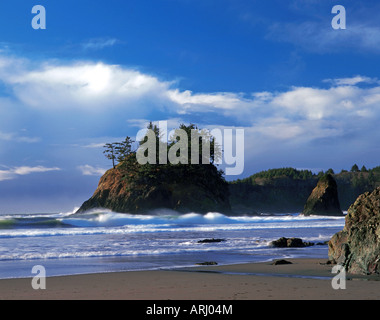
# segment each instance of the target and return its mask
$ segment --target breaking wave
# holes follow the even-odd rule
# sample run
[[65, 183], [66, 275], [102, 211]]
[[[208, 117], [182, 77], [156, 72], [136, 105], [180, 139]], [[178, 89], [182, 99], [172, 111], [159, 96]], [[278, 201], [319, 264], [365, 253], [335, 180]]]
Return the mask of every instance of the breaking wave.
[[57, 214], [5, 216], [0, 216], [0, 238], [19, 237], [33, 237], [100, 234], [120, 234], [162, 232], [195, 231], [253, 230], [258, 229], [295, 228], [338, 227], [342, 225], [345, 217], [321, 217], [315, 216], [307, 217], [297, 214], [260, 216], [228, 216], [215, 212], [211, 212], [204, 215], [196, 213], [181, 214], [163, 213], [156, 215], [149, 215], [125, 214], [106, 211], [81, 214]]

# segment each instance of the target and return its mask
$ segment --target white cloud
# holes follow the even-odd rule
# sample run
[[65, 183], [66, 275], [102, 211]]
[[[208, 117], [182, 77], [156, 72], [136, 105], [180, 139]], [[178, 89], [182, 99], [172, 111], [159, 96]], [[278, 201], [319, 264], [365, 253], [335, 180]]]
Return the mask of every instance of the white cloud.
[[331, 26], [329, 19], [315, 19], [306, 21], [301, 23], [297, 22], [285, 23], [273, 23], [269, 28], [267, 38], [278, 41], [291, 43], [307, 51], [320, 53], [333, 52], [338, 52], [349, 49], [360, 52], [380, 52], [380, 44], [378, 40], [380, 36], [380, 26], [358, 23], [351, 18], [346, 30], [334, 30]]
[[380, 87], [368, 88], [363, 89], [355, 86], [338, 86], [327, 89], [304, 87], [295, 87], [288, 91], [274, 94], [271, 98], [266, 100], [258, 110], [263, 109], [267, 113], [257, 114], [258, 118], [252, 123], [253, 131], [258, 134], [268, 142], [288, 141], [292, 143], [310, 143], [316, 139], [335, 138], [347, 136], [358, 137], [368, 135], [373, 130], [380, 119], [379, 100], [380, 102]]
[[15, 133], [5, 133], [0, 131], [0, 140], [9, 141], [21, 142], [30, 143], [35, 143], [40, 141], [40, 138], [36, 137], [21, 136]]
[[33, 167], [27, 166], [22, 166], [18, 167], [9, 168], [6, 170], [0, 170], [0, 181], [9, 180], [11, 180], [17, 178], [17, 176], [28, 175], [34, 173], [40, 173], [52, 171], [57, 171], [61, 170], [61, 169], [57, 167], [47, 168], [49, 167], [37, 166]]
[[14, 58], [0, 57], [0, 80], [11, 88], [16, 99], [20, 100], [24, 105], [41, 110], [69, 110], [73, 109], [98, 112], [118, 108], [133, 111], [138, 110], [136, 104], [145, 103], [143, 112], [147, 112], [149, 108], [154, 109], [163, 107], [175, 113], [182, 114], [197, 112], [212, 111], [216, 109], [231, 111], [237, 108], [250, 107], [253, 101], [244, 99], [242, 94], [229, 92], [211, 93], [194, 93], [188, 90], [181, 90], [172, 87], [176, 81], [164, 81], [154, 76], [132, 69], [116, 65], [111, 65], [103, 63], [81, 62], [66, 64], [58, 64], [52, 61], [31, 66], [30, 62]]
[[10, 170], [13, 172], [18, 175], [27, 175], [33, 173], [37, 173], [53, 171], [58, 171], [61, 169], [56, 167], [51, 168], [40, 166], [33, 167], [27, 166], [23, 166], [19, 167], [16, 167]]
[[[167, 118], [172, 119], [173, 126], [195, 114], [203, 121], [198, 125], [216, 124], [216, 118], [224, 123], [233, 123], [251, 129], [252, 138], [261, 139], [262, 143], [290, 142], [309, 143], [317, 139], [364, 136], [374, 129], [380, 120], [380, 84], [378, 80], [361, 75], [350, 77], [323, 80], [331, 87], [293, 87], [281, 92], [253, 92], [249, 95], [235, 92], [199, 93], [175, 88], [175, 81], [164, 81], [155, 76], [121, 66], [100, 63], [84, 62], [60, 64], [53, 62], [32, 64], [22, 59], [0, 57], [0, 79], [14, 91], [14, 99], [21, 100], [25, 107], [50, 112], [75, 109], [93, 112], [95, 120], [103, 124], [104, 116], [110, 117], [117, 108], [117, 118], [125, 114], [125, 121], [134, 126], [146, 123], [146, 118], [153, 116], [152, 120], [158, 120], [157, 109], [165, 105]], [[2, 131], [0, 135], [1, 140], [17, 139], [32, 142], [33, 138], [23, 137]], [[85, 174], [101, 174], [105, 169], [83, 166], [79, 169]], [[88, 148], [101, 148], [100, 139], [84, 146]], [[140, 116], [144, 119], [136, 119], [136, 115]], [[89, 124], [92, 131], [95, 127]], [[377, 136], [371, 132], [371, 137]], [[364, 83], [368, 85], [358, 86]]]
[[241, 95], [234, 93], [224, 92], [220, 93], [198, 94], [194, 94], [188, 90], [181, 92], [177, 89], [175, 90], [169, 90], [167, 93], [170, 100], [183, 107], [182, 108], [186, 111], [202, 110], [205, 111], [205, 108], [209, 109], [219, 109], [230, 110], [235, 108], [239, 105], [241, 105], [245, 102]]
[[371, 84], [375, 83], [380, 84], [379, 80], [376, 78], [372, 78], [364, 76], [356, 75], [358, 76], [346, 78], [330, 79], [326, 79], [322, 81], [325, 82], [332, 83], [333, 85], [342, 86], [347, 85], [352, 86], [356, 85], [360, 83], [364, 83]]
[[114, 38], [93, 38], [95, 39], [90, 39], [82, 43], [82, 45], [83, 49], [88, 50], [88, 49], [95, 50], [99, 50], [103, 49], [107, 47], [111, 47], [121, 42], [118, 39]]
[[87, 164], [85, 165], [78, 166], [78, 168], [82, 173], [83, 175], [90, 176], [100, 176], [104, 174], [107, 170], [107, 169], [102, 168], [98, 167], [94, 167], [90, 165]]
[[101, 143], [92, 143], [82, 146], [84, 148], [100, 148], [105, 147], [103, 146], [107, 143], [105, 142]]
[[102, 63], [82, 62], [71, 64], [61, 65], [51, 62], [31, 67], [30, 63], [12, 58], [0, 58], [0, 79], [13, 90], [14, 96], [23, 103], [33, 108], [54, 110], [55, 109], [68, 109], [103, 110], [118, 106], [126, 107], [127, 103], [150, 97], [156, 98], [167, 92], [170, 83], [160, 80], [153, 76], [132, 69], [128, 69], [115, 65], [111, 65]]

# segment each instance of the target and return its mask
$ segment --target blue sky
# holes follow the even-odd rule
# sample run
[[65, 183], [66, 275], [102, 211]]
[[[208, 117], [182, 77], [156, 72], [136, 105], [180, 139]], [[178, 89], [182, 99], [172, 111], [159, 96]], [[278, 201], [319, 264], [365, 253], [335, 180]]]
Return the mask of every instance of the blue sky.
[[[259, 0], [150, 0], [74, 1], [70, 0], [40, 1], [21, 0], [0, 2], [0, 154], [0, 212], [55, 212], [70, 211], [92, 195], [101, 175], [111, 164], [102, 154], [102, 144], [121, 140], [127, 135], [133, 137], [149, 121], [167, 120], [171, 126], [192, 122], [204, 128], [241, 128], [245, 130], [245, 170], [241, 176], [226, 177], [230, 180], [247, 176], [265, 169], [289, 166], [317, 171], [332, 168], [337, 171], [348, 169], [355, 163], [372, 167], [379, 165], [380, 76], [380, 22], [378, 18], [380, 4], [376, 1]], [[333, 6], [339, 4], [345, 6], [347, 18], [346, 30], [334, 30], [331, 25]], [[34, 30], [31, 26], [33, 6], [38, 4], [46, 8], [46, 30]]]

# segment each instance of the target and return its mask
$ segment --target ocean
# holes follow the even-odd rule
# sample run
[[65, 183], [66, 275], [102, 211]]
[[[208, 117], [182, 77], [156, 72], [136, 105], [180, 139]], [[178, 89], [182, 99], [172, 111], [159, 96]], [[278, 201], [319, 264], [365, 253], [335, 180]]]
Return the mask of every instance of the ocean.
[[[230, 264], [250, 262], [263, 262], [275, 259], [298, 258], [327, 258], [328, 246], [322, 243], [330, 239], [332, 235], [341, 230], [344, 225], [344, 217], [327, 217], [317, 216], [305, 217], [297, 213], [253, 216], [229, 216], [211, 212], [204, 215], [196, 213], [180, 214], [165, 209], [148, 215], [122, 214], [104, 210], [97, 210], [84, 214], [67, 213], [0, 215], [0, 279], [24, 277], [33, 277], [32, 268], [36, 265], [43, 265], [48, 276], [139, 270], [166, 269], [193, 266], [197, 263], [212, 261], [222, 264]], [[269, 243], [281, 237], [297, 237], [316, 244], [314, 246], [299, 248], [272, 248]], [[225, 240], [220, 242], [201, 243], [197, 241], [212, 238]]]

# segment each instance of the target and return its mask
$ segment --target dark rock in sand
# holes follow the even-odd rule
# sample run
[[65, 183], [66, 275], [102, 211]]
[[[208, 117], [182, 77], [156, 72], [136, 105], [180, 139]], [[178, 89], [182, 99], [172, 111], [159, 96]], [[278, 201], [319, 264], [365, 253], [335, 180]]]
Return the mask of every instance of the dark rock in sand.
[[344, 214], [341, 210], [338, 196], [338, 192], [337, 185], [335, 180], [331, 174], [327, 174], [319, 180], [317, 186], [313, 190], [306, 203], [304, 209], [302, 213], [306, 216], [313, 215], [340, 216]]
[[197, 263], [195, 264], [197, 265], [218, 265], [218, 263], [214, 261], [205, 261], [207, 262]]
[[207, 239], [199, 240], [198, 243], [214, 243], [226, 241], [225, 239], [217, 239], [211, 238], [213, 239]]
[[345, 267], [348, 272], [355, 274], [376, 274], [380, 273], [380, 187], [371, 192], [367, 192], [359, 196], [355, 202], [349, 207], [343, 230], [335, 234], [329, 242], [329, 250], [328, 254], [330, 260]]
[[277, 260], [272, 263], [272, 265], [281, 265], [292, 264], [292, 262], [282, 259], [278, 260]]
[[315, 243], [308, 242], [304, 242], [302, 239], [298, 238], [290, 238], [282, 237], [277, 240], [271, 242], [270, 245], [274, 247], [282, 248], [289, 247], [302, 247], [313, 246], [314, 244]]

